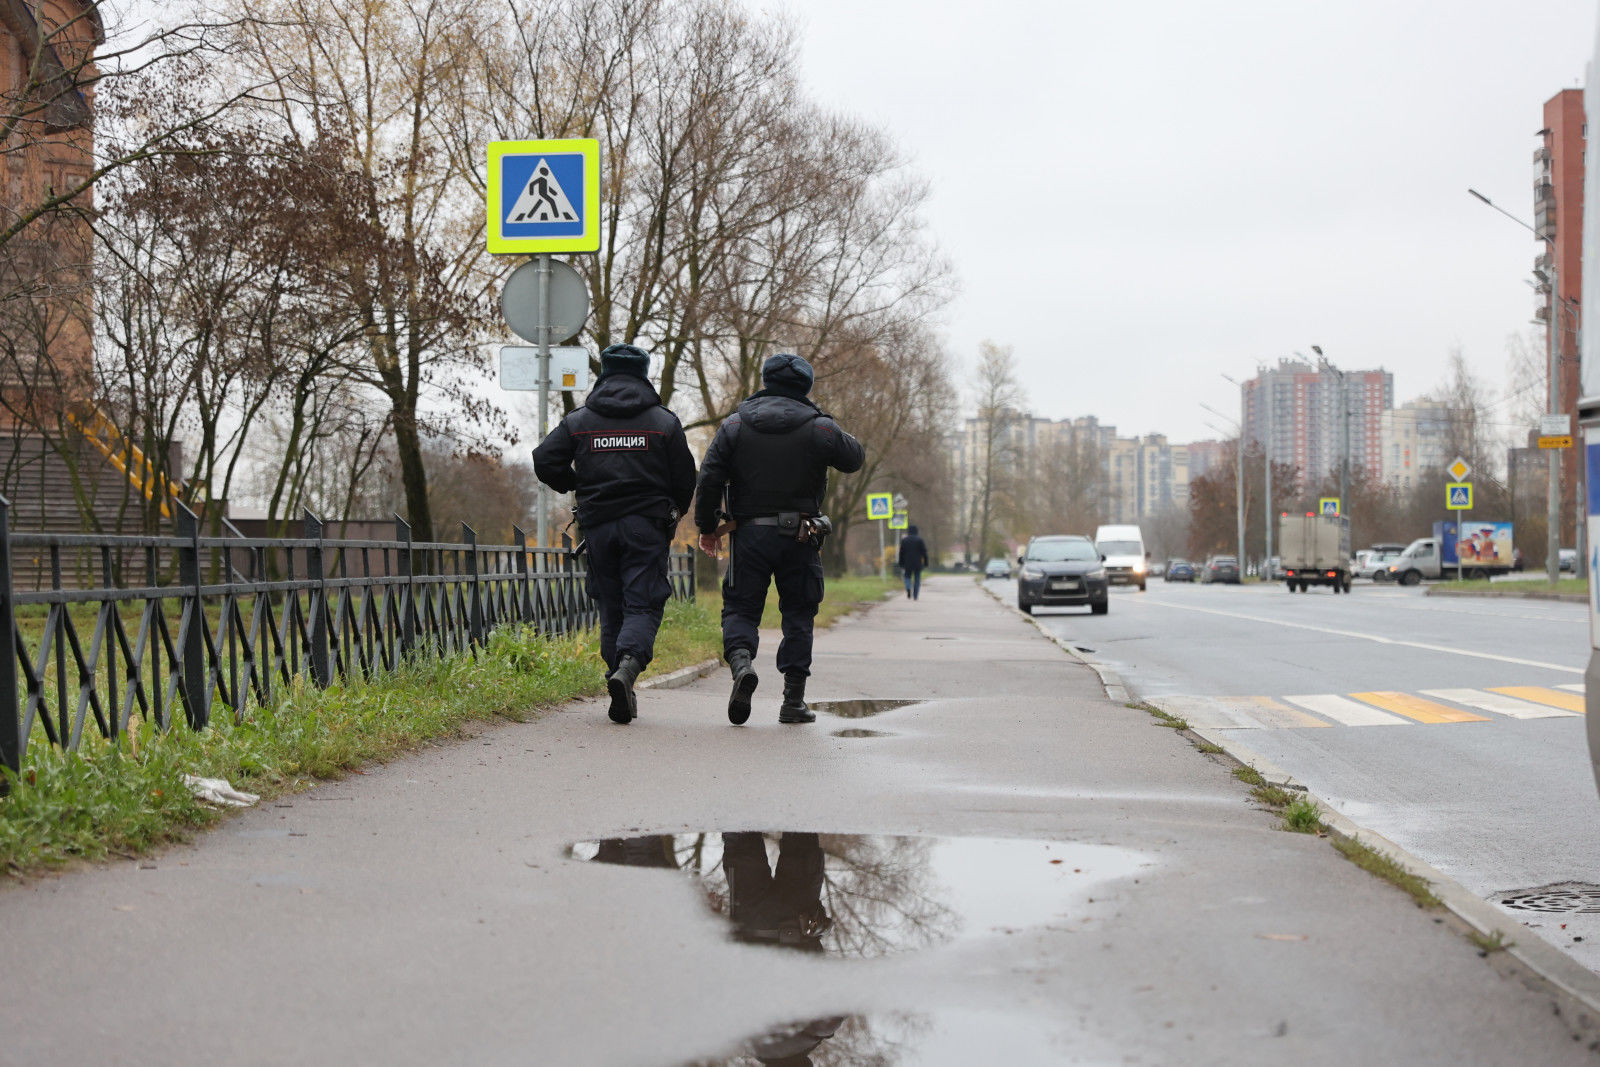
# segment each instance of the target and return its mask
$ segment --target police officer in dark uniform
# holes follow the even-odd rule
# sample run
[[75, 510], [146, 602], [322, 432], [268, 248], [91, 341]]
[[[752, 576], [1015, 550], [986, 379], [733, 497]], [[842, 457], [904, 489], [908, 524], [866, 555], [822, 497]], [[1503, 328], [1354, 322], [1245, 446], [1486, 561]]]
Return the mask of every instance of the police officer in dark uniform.
[[626, 724], [638, 714], [633, 684], [652, 658], [655, 639], [671, 589], [668, 576], [671, 534], [692, 500], [697, 469], [678, 418], [662, 404], [648, 377], [649, 354], [629, 343], [609, 346], [601, 355], [602, 374], [583, 405], [566, 416], [533, 452], [536, 477], [558, 492], [576, 491], [576, 517], [587, 544], [589, 592], [599, 607], [602, 658], [606, 666], [611, 720]]
[[776, 663], [785, 680], [779, 719], [781, 723], [807, 723], [815, 719], [803, 700], [811, 665], [813, 620], [825, 589], [814, 520], [820, 517], [829, 467], [849, 474], [862, 468], [864, 448], [807, 398], [815, 379], [810, 363], [795, 354], [777, 354], [763, 364], [763, 390], [749, 397], [720, 427], [702, 462], [695, 516], [701, 549], [714, 557], [721, 548], [718, 507], [726, 495], [726, 513], [733, 523], [730, 564], [724, 579], [722, 621], [725, 657], [734, 678], [727, 714], [734, 725], [746, 723], [758, 679], [752, 667], [769, 580], [777, 585], [783, 632]]

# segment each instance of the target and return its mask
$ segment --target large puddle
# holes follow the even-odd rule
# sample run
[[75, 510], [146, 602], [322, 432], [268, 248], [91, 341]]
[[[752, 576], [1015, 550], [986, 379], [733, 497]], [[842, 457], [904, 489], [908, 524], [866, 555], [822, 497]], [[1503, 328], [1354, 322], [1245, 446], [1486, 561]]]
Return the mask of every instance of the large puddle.
[[570, 855], [579, 860], [680, 870], [698, 881], [711, 908], [728, 919], [735, 939], [854, 958], [872, 957], [1075, 920], [1094, 889], [1108, 881], [1132, 875], [1152, 862], [1141, 853], [1108, 846], [1037, 840], [743, 831], [672, 834], [584, 842], [573, 846]]
[[919, 703], [923, 701], [900, 699], [850, 699], [846, 700], [809, 701], [809, 706], [812, 710], [844, 718], [863, 718]]
[[[708, 906], [729, 921], [731, 936], [741, 942], [837, 957], [870, 958], [1054, 925], [1066, 926], [1086, 917], [1095, 891], [1154, 864], [1146, 854], [1108, 846], [1037, 840], [740, 831], [668, 834], [583, 842], [572, 846], [569, 855], [579, 860], [674, 870], [696, 881]], [[1067, 1040], [1038, 1015], [957, 1008], [925, 1013], [825, 1016], [774, 1027], [724, 1055], [696, 1062], [697, 1067], [729, 1067], [736, 1064], [962, 1064], [993, 1062], [1041, 1064], [1084, 1062], [1086, 1049], [1079, 1039]]]

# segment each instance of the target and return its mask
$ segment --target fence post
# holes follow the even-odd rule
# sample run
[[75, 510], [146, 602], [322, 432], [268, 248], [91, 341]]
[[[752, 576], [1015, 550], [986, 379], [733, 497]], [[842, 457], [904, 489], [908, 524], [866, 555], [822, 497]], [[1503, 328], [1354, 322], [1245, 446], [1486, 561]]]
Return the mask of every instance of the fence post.
[[308, 577], [315, 578], [316, 584], [310, 595], [311, 613], [309, 633], [310, 646], [308, 658], [313, 684], [326, 688], [332, 681], [330, 665], [328, 628], [327, 623], [326, 572], [323, 548], [324, 523], [308, 509], [304, 509], [304, 538], [317, 542], [307, 550]]
[[206, 622], [201, 591], [201, 567], [199, 541], [200, 526], [198, 516], [183, 503], [174, 500], [178, 535], [188, 542], [178, 550], [179, 580], [185, 591], [181, 598], [187, 602], [181, 617], [187, 616], [180, 636], [184, 698], [189, 725], [194, 730], [204, 730], [209, 722], [209, 695], [206, 676], [204, 628]]
[[[0, 762], [14, 773], [19, 773], [27, 741], [21, 735], [20, 713], [17, 684], [18, 675], [15, 614], [9, 536], [9, 501], [0, 495]], [[0, 796], [8, 788], [7, 783], [0, 780]]]
[[531, 595], [529, 566], [526, 534], [520, 527], [513, 525], [514, 541], [517, 551], [517, 559], [516, 568], [518, 576], [517, 584], [519, 621], [526, 623], [533, 622], [535, 617]]
[[466, 547], [467, 571], [469, 586], [469, 640], [472, 645], [479, 645], [483, 643], [486, 635], [481, 594], [481, 583], [477, 547], [477, 537], [475, 531], [464, 522], [461, 522], [462, 534]]
[[407, 580], [401, 598], [401, 656], [409, 656], [414, 648], [416, 635], [415, 592], [414, 584], [415, 572], [413, 558], [411, 525], [396, 513], [394, 517], [397, 540], [403, 543], [398, 552], [398, 568]]

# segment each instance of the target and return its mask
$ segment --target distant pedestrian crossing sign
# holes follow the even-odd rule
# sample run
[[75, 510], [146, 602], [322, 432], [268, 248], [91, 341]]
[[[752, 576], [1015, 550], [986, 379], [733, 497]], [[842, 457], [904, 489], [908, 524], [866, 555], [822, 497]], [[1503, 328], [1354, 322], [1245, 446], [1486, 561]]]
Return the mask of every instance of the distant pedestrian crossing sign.
[[867, 504], [867, 519], [872, 520], [886, 520], [893, 517], [893, 506], [892, 493], [869, 493], [866, 498]]
[[889, 520], [888, 527], [892, 530], [904, 530], [908, 528], [908, 515], [904, 512], [894, 514]]
[[1340, 508], [1341, 503], [1339, 498], [1320, 498], [1319, 505], [1320, 514], [1324, 516], [1338, 517], [1341, 513]]
[[599, 142], [595, 139], [561, 139], [551, 140], [490, 142], [488, 149], [487, 197], [487, 243], [489, 252], [504, 254], [595, 252], [600, 248], [600, 205]]
[[1472, 506], [1473, 490], [1472, 483], [1448, 483], [1446, 487], [1447, 491], [1447, 510], [1470, 510]]

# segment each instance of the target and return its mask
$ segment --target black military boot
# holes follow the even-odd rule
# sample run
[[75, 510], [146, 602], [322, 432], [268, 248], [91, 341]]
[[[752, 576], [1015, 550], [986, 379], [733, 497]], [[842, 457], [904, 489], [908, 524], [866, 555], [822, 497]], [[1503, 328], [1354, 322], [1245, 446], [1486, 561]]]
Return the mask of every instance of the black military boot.
[[643, 667], [632, 655], [624, 654], [620, 659], [616, 668], [607, 677], [607, 687], [611, 700], [609, 715], [611, 721], [625, 725], [637, 716], [637, 708], [634, 684]]
[[750, 651], [738, 649], [728, 653], [727, 660], [733, 677], [733, 685], [728, 704], [728, 718], [733, 725], [743, 725], [751, 714], [751, 697], [757, 687], [759, 680], [752, 666], [752, 657]]
[[790, 674], [785, 676], [783, 698], [780, 708], [779, 723], [794, 724], [810, 723], [815, 721], [815, 714], [810, 711], [804, 699], [807, 676], [799, 674]]

